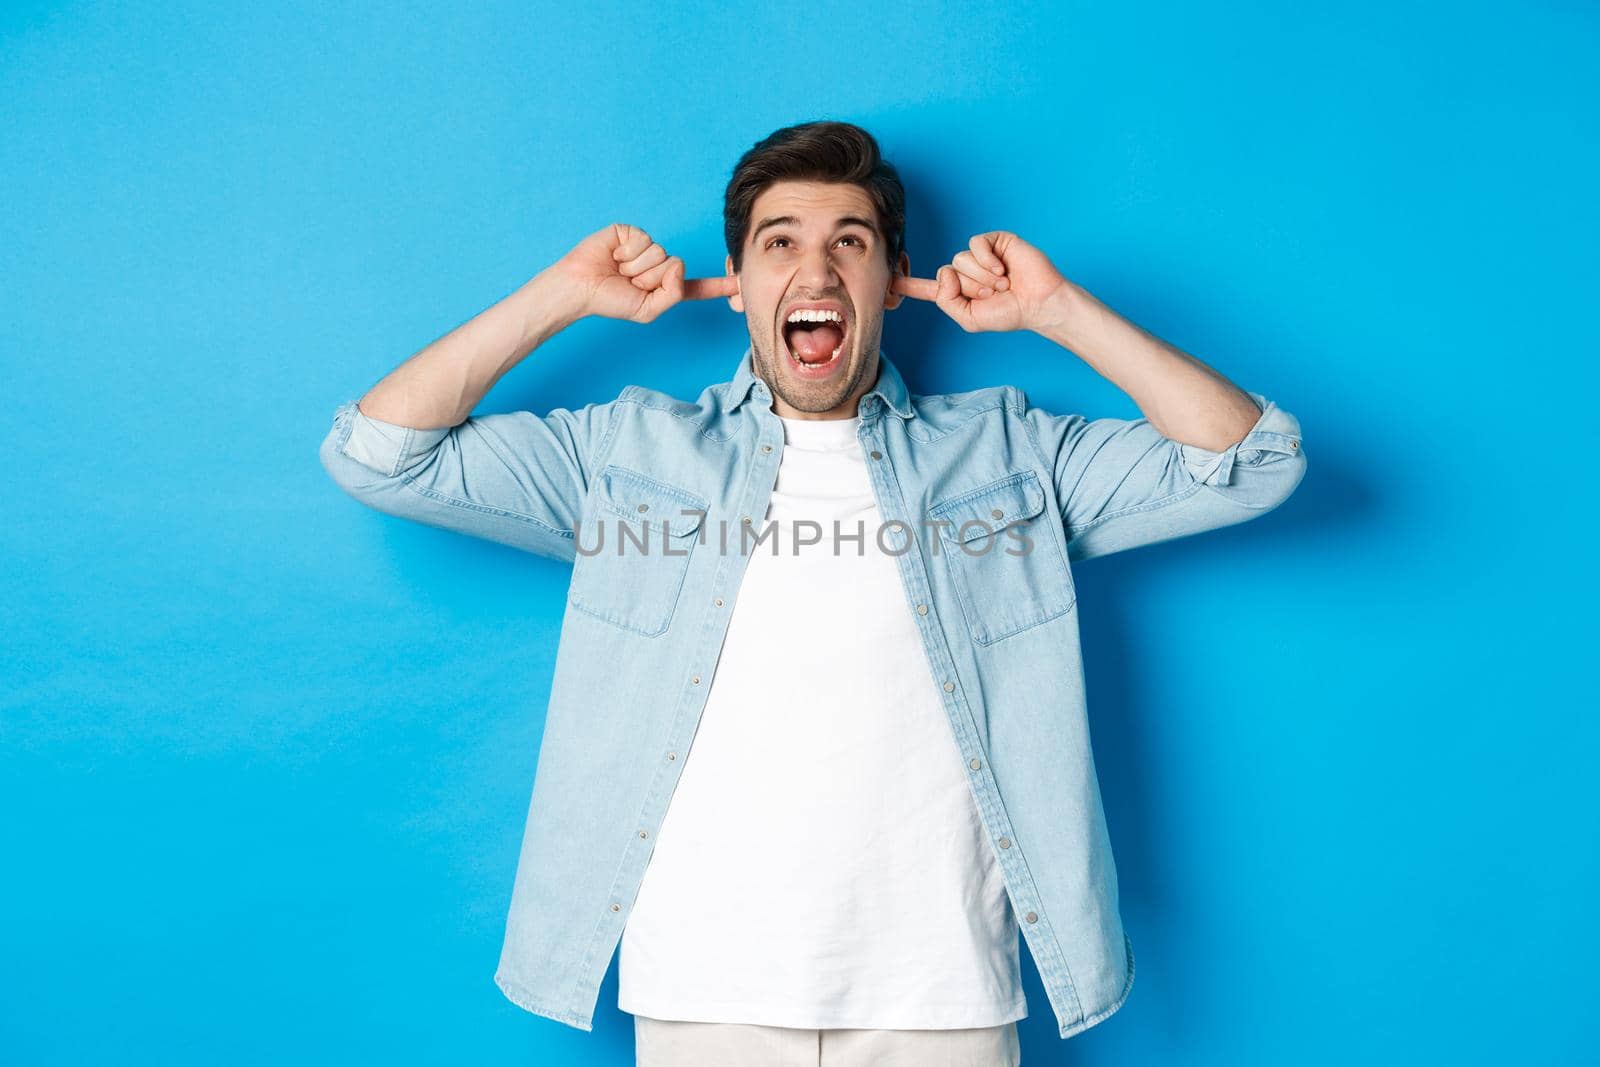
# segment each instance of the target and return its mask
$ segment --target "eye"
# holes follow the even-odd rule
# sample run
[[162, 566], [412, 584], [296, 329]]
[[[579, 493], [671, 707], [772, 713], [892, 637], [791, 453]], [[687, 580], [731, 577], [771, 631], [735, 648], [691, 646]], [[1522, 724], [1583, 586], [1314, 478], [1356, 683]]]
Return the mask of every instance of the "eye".
[[[843, 236], [838, 240], [843, 241], [854, 241], [858, 246], [865, 247], [864, 242], [861, 237], [851, 234]], [[770, 249], [778, 245], [779, 241], [786, 243], [790, 240], [786, 237], [774, 237], [765, 247]]]

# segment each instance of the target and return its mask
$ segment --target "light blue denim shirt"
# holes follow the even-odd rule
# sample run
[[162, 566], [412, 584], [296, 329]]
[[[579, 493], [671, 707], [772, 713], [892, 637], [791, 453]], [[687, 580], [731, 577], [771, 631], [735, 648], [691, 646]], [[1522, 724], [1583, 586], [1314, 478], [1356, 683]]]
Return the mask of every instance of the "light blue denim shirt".
[[[632, 385], [613, 400], [539, 415], [525, 411], [475, 416], [452, 428], [411, 429], [368, 418], [353, 401], [340, 405], [319, 453], [322, 464], [343, 491], [379, 512], [488, 539], [573, 564], [540, 753], [495, 981], [510, 1000], [529, 1011], [586, 1031], [705, 704], [750, 551], [772, 551], [759, 539], [786, 440], [767, 385], [754, 375], [748, 347], [730, 381], [707, 386], [693, 402]], [[1064, 1039], [1117, 1011], [1132, 988], [1135, 961], [1119, 915], [1117, 879], [1090, 747], [1072, 562], [1254, 519], [1288, 498], [1306, 470], [1297, 418], [1254, 392], [1261, 416], [1243, 440], [1220, 453], [1167, 439], [1147, 421], [1050, 414], [1012, 385], [913, 397], [894, 364], [884, 355], [875, 388], [859, 402], [859, 433], [884, 528], [870, 532], [897, 558], [906, 610], [916, 624], [954, 739], [948, 758], [959, 761]]]

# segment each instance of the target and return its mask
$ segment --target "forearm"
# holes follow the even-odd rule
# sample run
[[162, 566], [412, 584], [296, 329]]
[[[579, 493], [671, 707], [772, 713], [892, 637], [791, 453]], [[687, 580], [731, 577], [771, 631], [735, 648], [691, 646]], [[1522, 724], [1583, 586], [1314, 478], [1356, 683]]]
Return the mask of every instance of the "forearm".
[[1117, 314], [1085, 290], [1069, 281], [1058, 289], [1035, 331], [1074, 353], [1130, 396], [1153, 426], [1168, 439], [1220, 452], [1243, 439], [1263, 414], [1246, 392], [1205, 364], [1151, 334]]
[[370, 418], [417, 429], [451, 428], [466, 420], [485, 395], [503, 375], [545, 341], [580, 317], [570, 291], [556, 283], [548, 272], [541, 272], [507, 297], [423, 348], [387, 375], [361, 398], [358, 409]]

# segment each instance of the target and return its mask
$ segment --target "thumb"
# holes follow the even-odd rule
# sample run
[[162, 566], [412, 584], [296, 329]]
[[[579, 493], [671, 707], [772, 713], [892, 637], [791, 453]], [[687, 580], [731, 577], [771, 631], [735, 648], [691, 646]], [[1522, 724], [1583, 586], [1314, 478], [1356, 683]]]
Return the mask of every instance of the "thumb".
[[971, 299], [962, 296], [960, 280], [954, 267], [947, 265], [940, 268], [937, 276], [938, 286], [937, 306], [949, 317], [966, 329], [971, 330]]
[[668, 305], [675, 304], [683, 298], [686, 268], [684, 262], [681, 257], [673, 256], [671, 265], [663, 278], [663, 287], [665, 300]]
[[938, 305], [948, 311], [951, 303], [960, 299], [961, 288], [957, 273], [953, 266], [947, 265], [938, 269], [937, 276], [938, 287], [935, 299]]
[[674, 256], [657, 289], [647, 294], [645, 304], [646, 317], [644, 321], [649, 322], [666, 310], [677, 304], [683, 297], [685, 265], [681, 258]]

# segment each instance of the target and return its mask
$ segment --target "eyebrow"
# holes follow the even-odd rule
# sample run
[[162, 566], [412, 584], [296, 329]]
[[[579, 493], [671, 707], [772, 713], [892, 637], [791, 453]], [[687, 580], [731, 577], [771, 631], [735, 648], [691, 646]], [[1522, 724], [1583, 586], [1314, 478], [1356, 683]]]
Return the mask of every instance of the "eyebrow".
[[[767, 228], [775, 226], [799, 226], [799, 219], [793, 216], [782, 216], [763, 219], [752, 232], [752, 242]], [[877, 226], [869, 220], [854, 216], [845, 216], [838, 219], [833, 226], [835, 230], [851, 225], [857, 225], [866, 229], [876, 237], [880, 236]]]

